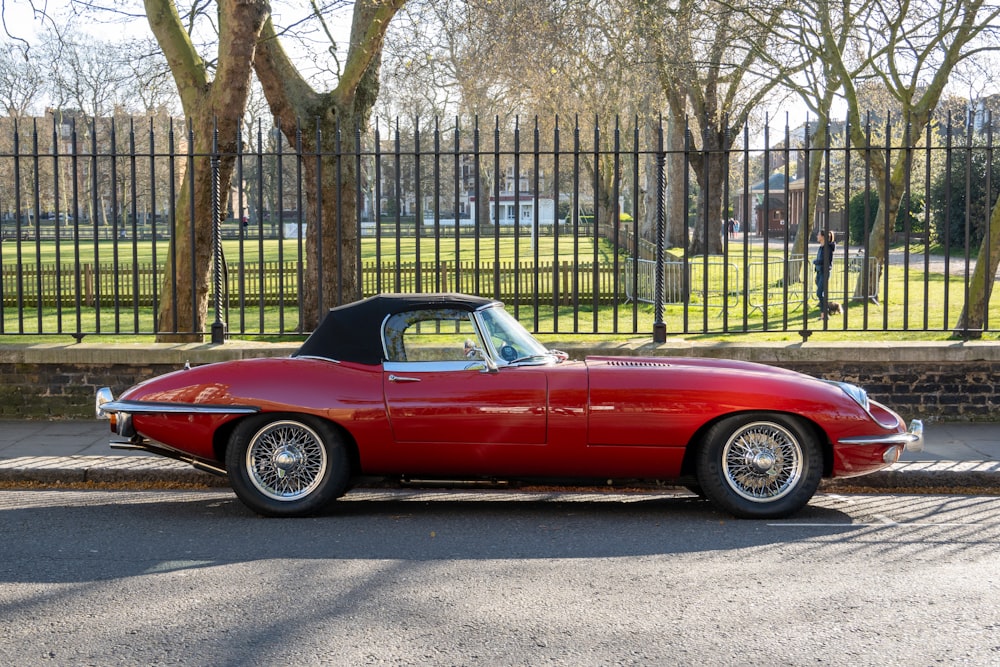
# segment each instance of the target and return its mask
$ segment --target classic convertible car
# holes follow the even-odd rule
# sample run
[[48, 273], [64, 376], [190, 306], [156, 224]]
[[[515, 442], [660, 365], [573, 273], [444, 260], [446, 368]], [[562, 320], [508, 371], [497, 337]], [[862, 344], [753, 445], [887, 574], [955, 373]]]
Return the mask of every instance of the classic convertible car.
[[908, 425], [856, 386], [753, 363], [691, 358], [590, 357], [578, 362], [540, 344], [495, 300], [457, 294], [380, 295], [333, 309], [292, 357], [231, 361], [181, 370], [141, 383], [115, 399], [107, 387], [97, 393], [97, 414], [111, 419], [114, 446], [141, 449], [188, 462], [198, 468], [226, 476], [238, 497], [258, 514], [296, 517], [318, 512], [360, 480], [373, 477], [406, 480], [543, 480], [547, 483], [605, 483], [609, 480], [674, 480], [740, 518], [786, 517], [808, 503], [823, 476], [860, 476], [894, 463], [904, 448], [921, 449], [923, 424], [917, 419]]

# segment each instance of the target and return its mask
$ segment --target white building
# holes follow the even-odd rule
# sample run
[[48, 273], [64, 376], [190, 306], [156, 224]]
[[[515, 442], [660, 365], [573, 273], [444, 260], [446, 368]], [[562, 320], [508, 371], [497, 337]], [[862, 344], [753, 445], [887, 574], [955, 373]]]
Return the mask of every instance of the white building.
[[[536, 206], [539, 226], [551, 226], [555, 223], [556, 215], [555, 203], [552, 198], [535, 196], [530, 193], [523, 192], [516, 195], [512, 193], [501, 193], [498, 198], [492, 195], [487, 203], [490, 223], [502, 226], [513, 226], [517, 224], [523, 227], [530, 227], [535, 224]], [[470, 196], [470, 206], [475, 207], [475, 198]]]

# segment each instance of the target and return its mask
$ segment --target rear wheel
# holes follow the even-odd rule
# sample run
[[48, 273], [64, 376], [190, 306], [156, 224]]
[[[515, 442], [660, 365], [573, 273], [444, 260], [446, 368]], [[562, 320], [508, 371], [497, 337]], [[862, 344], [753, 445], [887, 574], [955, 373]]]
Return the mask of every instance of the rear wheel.
[[231, 485], [239, 498], [257, 513], [268, 516], [302, 516], [316, 513], [346, 491], [350, 474], [349, 458], [343, 440], [332, 426], [318, 419], [301, 415], [278, 415], [268, 414], [255, 416], [240, 423], [232, 434], [226, 454], [226, 466]]
[[806, 505], [817, 489], [822, 475], [822, 451], [816, 436], [796, 418], [783, 415], [757, 413], [737, 415], [721, 420], [708, 431], [698, 456], [697, 477], [704, 494], [718, 506], [740, 518], [782, 518], [794, 513]]

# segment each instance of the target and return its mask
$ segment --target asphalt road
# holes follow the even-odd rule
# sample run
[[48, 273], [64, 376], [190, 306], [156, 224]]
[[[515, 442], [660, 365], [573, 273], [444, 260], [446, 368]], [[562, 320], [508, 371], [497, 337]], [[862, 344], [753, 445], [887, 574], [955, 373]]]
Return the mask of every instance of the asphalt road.
[[668, 494], [508, 493], [492, 491], [353, 491], [327, 516], [299, 520], [263, 519], [252, 514], [228, 491], [107, 492], [0, 490], [0, 664], [23, 665], [695, 665], [934, 665], [1000, 664], [1000, 497], [820, 494], [794, 519], [766, 522], [734, 520], [689, 496]]

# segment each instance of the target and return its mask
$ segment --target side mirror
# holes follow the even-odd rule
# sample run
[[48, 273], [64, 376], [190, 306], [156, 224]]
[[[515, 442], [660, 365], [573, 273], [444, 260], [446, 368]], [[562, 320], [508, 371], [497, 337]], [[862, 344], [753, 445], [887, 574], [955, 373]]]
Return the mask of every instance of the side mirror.
[[476, 347], [475, 350], [480, 359], [484, 362], [485, 366], [483, 372], [492, 373], [498, 373], [499, 369], [496, 363], [490, 355], [482, 348]]
[[[483, 361], [485, 367], [481, 369], [484, 372], [494, 373], [498, 372], [498, 366], [486, 350], [476, 345], [474, 341], [470, 338], [465, 340], [465, 356], [470, 359], [478, 359]], [[480, 370], [478, 364], [474, 364], [466, 367], [467, 370]]]

